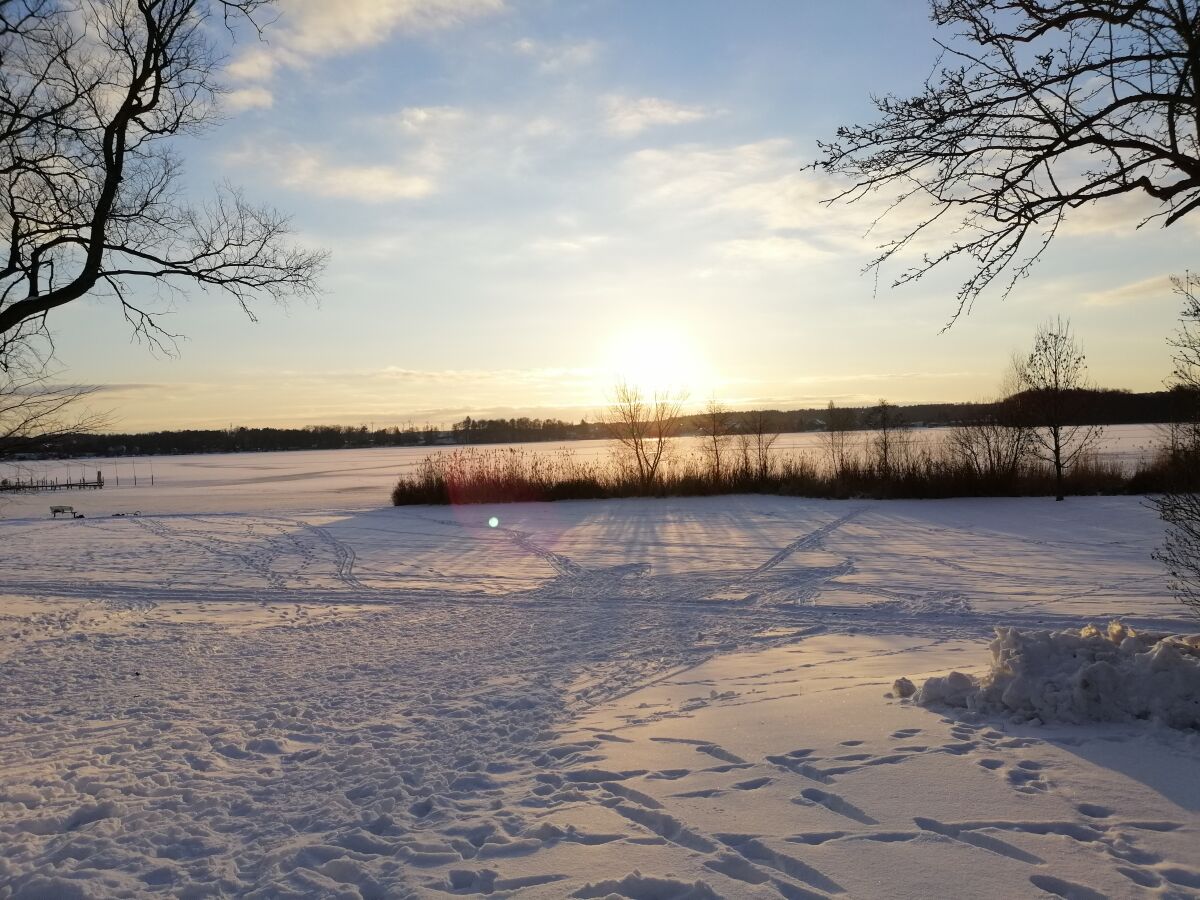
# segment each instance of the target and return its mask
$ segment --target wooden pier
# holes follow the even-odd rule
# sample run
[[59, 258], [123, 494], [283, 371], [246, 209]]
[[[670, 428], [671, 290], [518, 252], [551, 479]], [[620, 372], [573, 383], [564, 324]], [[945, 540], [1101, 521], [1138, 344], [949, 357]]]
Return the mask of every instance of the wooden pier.
[[31, 493], [47, 491], [53, 492], [65, 490], [79, 490], [102, 489], [105, 483], [101, 472], [97, 471], [95, 481], [80, 479], [76, 481], [52, 479], [8, 479], [0, 480], [0, 492], [26, 492]]

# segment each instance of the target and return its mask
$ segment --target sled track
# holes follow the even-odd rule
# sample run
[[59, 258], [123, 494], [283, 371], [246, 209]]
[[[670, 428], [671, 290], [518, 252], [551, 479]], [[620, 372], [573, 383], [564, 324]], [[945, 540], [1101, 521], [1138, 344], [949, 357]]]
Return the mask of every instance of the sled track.
[[780, 550], [769, 559], [751, 572], [750, 577], [768, 572], [798, 552], [819, 549], [824, 539], [844, 525], [856, 518], [870, 507], [861, 507], [817, 528], [813, 531], [797, 539]]
[[352, 546], [336, 539], [324, 527], [304, 524], [306, 528], [321, 538], [333, 550], [336, 567], [335, 577], [347, 587], [357, 590], [370, 590], [353, 573], [354, 566], [357, 560], [357, 554]]

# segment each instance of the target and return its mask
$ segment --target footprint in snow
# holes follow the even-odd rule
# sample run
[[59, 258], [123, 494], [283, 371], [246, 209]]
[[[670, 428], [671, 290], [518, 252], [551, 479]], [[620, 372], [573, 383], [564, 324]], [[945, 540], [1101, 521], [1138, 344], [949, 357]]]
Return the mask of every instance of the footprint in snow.
[[1029, 794], [1048, 791], [1049, 784], [1036, 772], [1018, 766], [1008, 770], [1006, 777], [1009, 784], [1019, 792]]
[[646, 779], [663, 780], [677, 780], [691, 774], [691, 770], [687, 769], [668, 769], [650, 773]]
[[723, 762], [737, 764], [746, 764], [745, 760], [730, 752], [714, 744], [710, 744], [702, 746], [696, 746], [696, 751], [713, 757]]
[[1162, 884], [1162, 879], [1155, 873], [1152, 870], [1129, 867], [1117, 866], [1116, 871], [1143, 888], [1154, 888]]
[[837, 795], [814, 788], [807, 788], [801, 791], [801, 798], [796, 798], [793, 802], [809, 805], [819, 805], [837, 814], [864, 824], [879, 824], [876, 820], [857, 807]]
[[634, 743], [629, 739], [625, 738], [606, 732], [594, 732], [596, 738], [603, 741], [625, 743]]
[[725, 794], [726, 791], [716, 788], [702, 789], [677, 793], [670, 795], [677, 798], [701, 798], [708, 799]]
[[1047, 875], [1032, 875], [1029, 880], [1032, 884], [1048, 894], [1070, 900], [1107, 900], [1105, 895], [1083, 885]]

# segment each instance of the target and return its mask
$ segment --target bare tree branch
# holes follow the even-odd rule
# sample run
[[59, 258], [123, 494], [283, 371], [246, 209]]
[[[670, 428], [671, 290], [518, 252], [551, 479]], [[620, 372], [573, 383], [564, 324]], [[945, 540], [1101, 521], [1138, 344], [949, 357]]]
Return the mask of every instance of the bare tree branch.
[[1079, 208], [1124, 194], [1144, 194], [1158, 205], [1138, 226], [1157, 219], [1167, 227], [1200, 207], [1200, 7], [1191, 0], [932, 0], [933, 21], [955, 35], [940, 43], [942, 59], [922, 91], [914, 97], [880, 96], [874, 102], [880, 116], [875, 123], [840, 127], [833, 141], [820, 143], [821, 156], [814, 166], [850, 179], [849, 186], [828, 202], [854, 203], [879, 194], [899, 199], [884, 216], [902, 205], [925, 202], [933, 209], [883, 246], [870, 266], [877, 268], [931, 233], [948, 211], [960, 218], [955, 233], [894, 280], [896, 285], [911, 282], [953, 259], [967, 259], [973, 271], [960, 288], [950, 325], [994, 282], [1007, 294], [1045, 252], [1065, 220]]
[[107, 415], [87, 409], [85, 402], [99, 391], [95, 386], [61, 383], [56, 380], [60, 373], [49, 368], [47, 355], [39, 355], [27, 345], [26, 351], [18, 356], [10, 356], [8, 368], [0, 371], [0, 459], [17, 453], [38, 450], [50, 439], [71, 434], [94, 432], [110, 424]]
[[49, 313], [86, 295], [104, 291], [116, 298], [139, 334], [164, 336], [153, 314], [130, 300], [140, 281], [195, 287], [227, 293], [249, 313], [255, 300], [315, 295], [327, 254], [293, 245], [288, 218], [270, 208], [253, 205], [235, 188], [220, 185], [212, 199], [197, 206], [182, 196], [179, 161], [171, 151], [172, 138], [205, 130], [216, 119], [221, 57], [211, 42], [209, 20], [217, 16], [230, 30], [239, 19], [258, 31], [268, 0], [4, 0], [0, 5], [0, 354], [21, 344], [32, 322], [43, 329]]

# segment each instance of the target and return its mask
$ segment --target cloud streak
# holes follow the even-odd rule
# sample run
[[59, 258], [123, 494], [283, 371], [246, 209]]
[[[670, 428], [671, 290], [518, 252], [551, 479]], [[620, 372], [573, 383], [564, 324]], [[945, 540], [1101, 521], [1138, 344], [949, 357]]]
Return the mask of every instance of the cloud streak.
[[[305, 68], [316, 59], [338, 55], [382, 43], [398, 35], [417, 35], [461, 27], [475, 20], [498, 14], [505, 10], [504, 0], [318, 0], [282, 0], [279, 7], [280, 18], [271, 28], [271, 44], [254, 46], [241, 52], [229, 65], [227, 72], [236, 82], [253, 82], [253, 105], [259, 107], [271, 105], [263, 98], [271, 96], [267, 86], [280, 68]], [[238, 105], [237, 91], [229, 98], [232, 110], [250, 108]]]
[[654, 127], [682, 125], [700, 121], [713, 117], [714, 113], [704, 107], [683, 105], [655, 97], [643, 97], [633, 98], [616, 95], [610, 95], [604, 99], [607, 129], [612, 134], [623, 137], [632, 137]]
[[1173, 289], [1169, 275], [1161, 275], [1108, 289], [1089, 292], [1083, 295], [1083, 303], [1088, 306], [1111, 307], [1151, 302], [1172, 296]]
[[378, 164], [362, 165], [332, 161], [320, 151], [294, 146], [268, 152], [261, 148], [247, 149], [230, 155], [229, 160], [237, 165], [252, 166], [272, 174], [278, 183], [293, 190], [309, 192], [324, 197], [354, 200], [372, 204], [423, 198], [435, 192], [437, 182], [428, 174], [398, 166]]
[[575, 42], [549, 43], [537, 41], [530, 38], [523, 38], [513, 43], [512, 48], [518, 55], [534, 60], [537, 64], [539, 71], [546, 74], [557, 74], [570, 70], [586, 67], [595, 62], [601, 52], [601, 45], [598, 41], [590, 40]]

